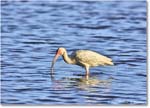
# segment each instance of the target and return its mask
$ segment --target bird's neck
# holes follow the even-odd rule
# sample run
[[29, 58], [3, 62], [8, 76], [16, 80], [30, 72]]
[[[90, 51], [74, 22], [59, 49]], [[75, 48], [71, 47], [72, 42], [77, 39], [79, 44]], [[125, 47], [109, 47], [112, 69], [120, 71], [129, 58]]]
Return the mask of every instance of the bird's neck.
[[68, 56], [67, 52], [66, 51], [63, 55], [63, 58], [66, 63], [70, 64], [74, 64], [73, 58], [72, 60], [71, 57]]

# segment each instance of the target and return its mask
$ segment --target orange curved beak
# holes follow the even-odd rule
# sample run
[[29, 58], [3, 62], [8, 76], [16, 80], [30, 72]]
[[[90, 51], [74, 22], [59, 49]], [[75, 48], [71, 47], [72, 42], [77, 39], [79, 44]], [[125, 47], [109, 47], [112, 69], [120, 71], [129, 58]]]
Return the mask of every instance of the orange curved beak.
[[56, 61], [60, 55], [57, 53], [54, 58], [52, 62], [51, 67], [52, 72], [53, 72], [53, 68]]

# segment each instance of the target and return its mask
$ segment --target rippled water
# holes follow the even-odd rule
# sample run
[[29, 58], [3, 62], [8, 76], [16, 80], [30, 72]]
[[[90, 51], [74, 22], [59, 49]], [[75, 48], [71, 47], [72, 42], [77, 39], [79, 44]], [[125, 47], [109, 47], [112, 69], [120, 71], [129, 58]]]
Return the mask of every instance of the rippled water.
[[[47, 1], [28, 1], [24, 0], [20, 1], [5, 1], [7, 0], [1, 2], [2, 8], [1, 7], [2, 21], [2, 39], [1, 44], [2, 46], [1, 51], [2, 55], [1, 68], [1, 77], [2, 87], [1, 92], [2, 98], [1, 103], [4, 104], [50, 105], [97, 105], [106, 104], [108, 105], [115, 104], [119, 105], [124, 104], [140, 104], [145, 105], [147, 102], [147, 84], [146, 61], [146, 2], [134, 1], [136, 2], [103, 1], [99, 2], [93, 1], [63, 2], [57, 1], [53, 2]], [[109, 66], [91, 68], [91, 75], [89, 80], [84, 80], [85, 70], [75, 65], [67, 65], [60, 57], [55, 66], [55, 73], [53, 77], [50, 76], [50, 65], [55, 52], [58, 47], [65, 47], [69, 53], [77, 49], [87, 49], [99, 52], [113, 59], [115, 66]]]

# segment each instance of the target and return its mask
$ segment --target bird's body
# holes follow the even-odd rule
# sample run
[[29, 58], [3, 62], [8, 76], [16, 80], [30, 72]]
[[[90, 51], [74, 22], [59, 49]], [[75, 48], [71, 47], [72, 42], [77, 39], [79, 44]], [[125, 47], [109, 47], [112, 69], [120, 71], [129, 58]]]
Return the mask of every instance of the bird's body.
[[[96, 52], [88, 50], [78, 50], [74, 52], [73, 52], [69, 57], [65, 48], [59, 48], [56, 53], [56, 55], [53, 61], [54, 63], [58, 57], [58, 56], [62, 55], [63, 58], [65, 62], [69, 64], [73, 64], [81, 66], [85, 68], [86, 70], [86, 77], [89, 73], [89, 68], [91, 67], [100, 66], [109, 65], [113, 65], [112, 59], [111, 59]], [[53, 68], [53, 64], [54, 64], [53, 62], [52, 66]]]
[[78, 64], [77, 65], [85, 67], [86, 66], [93, 67], [103, 65], [101, 66], [108, 65], [113, 65], [113, 64], [111, 59], [96, 52], [88, 50], [78, 50], [74, 52], [73, 52], [70, 57], [74, 62], [74, 64]]

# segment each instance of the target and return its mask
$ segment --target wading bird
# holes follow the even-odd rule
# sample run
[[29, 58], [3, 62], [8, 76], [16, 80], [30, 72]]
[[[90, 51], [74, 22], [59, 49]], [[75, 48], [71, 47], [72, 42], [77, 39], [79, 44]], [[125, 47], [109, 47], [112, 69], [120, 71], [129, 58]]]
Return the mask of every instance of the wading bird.
[[69, 64], [73, 64], [78, 65], [85, 68], [86, 72], [86, 78], [88, 78], [89, 74], [89, 69], [90, 67], [101, 66], [109, 65], [113, 65], [112, 59], [111, 59], [96, 52], [88, 50], [78, 50], [74, 52], [70, 55], [68, 56], [67, 52], [65, 48], [60, 47], [60, 48], [57, 49], [56, 54], [52, 62], [51, 68], [53, 72], [53, 68], [55, 63], [59, 56], [62, 56], [64, 61]]

